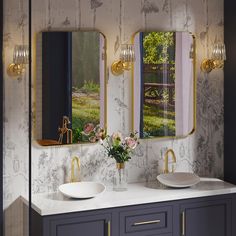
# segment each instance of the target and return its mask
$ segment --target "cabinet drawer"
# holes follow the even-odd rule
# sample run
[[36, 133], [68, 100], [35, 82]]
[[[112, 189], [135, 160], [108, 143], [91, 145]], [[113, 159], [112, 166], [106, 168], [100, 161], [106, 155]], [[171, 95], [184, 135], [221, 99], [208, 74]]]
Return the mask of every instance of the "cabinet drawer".
[[136, 209], [134, 210], [121, 212], [120, 215], [120, 235], [139, 236], [143, 236], [153, 234], [160, 234], [172, 232], [172, 207], [170, 206], [167, 206], [163, 207], [142, 208], [142, 209], [136, 207]]

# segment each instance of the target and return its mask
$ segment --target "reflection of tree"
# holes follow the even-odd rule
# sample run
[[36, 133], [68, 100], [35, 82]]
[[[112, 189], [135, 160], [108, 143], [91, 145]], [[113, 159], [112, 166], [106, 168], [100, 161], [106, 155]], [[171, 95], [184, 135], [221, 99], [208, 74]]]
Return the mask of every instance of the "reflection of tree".
[[143, 68], [142, 72], [143, 80], [143, 103], [143, 133], [144, 137], [155, 136], [175, 136], [175, 102], [174, 104], [175, 96], [175, 32], [151, 32], [143, 34]]
[[89, 32], [73, 32], [72, 35], [72, 86], [78, 88], [83, 87], [86, 83], [95, 84], [99, 84], [99, 48], [100, 33], [91, 31]]
[[158, 64], [172, 62], [173, 64], [173, 56], [175, 40], [174, 39], [174, 32], [152, 32], [144, 34], [143, 43], [144, 51], [143, 60], [145, 64]]

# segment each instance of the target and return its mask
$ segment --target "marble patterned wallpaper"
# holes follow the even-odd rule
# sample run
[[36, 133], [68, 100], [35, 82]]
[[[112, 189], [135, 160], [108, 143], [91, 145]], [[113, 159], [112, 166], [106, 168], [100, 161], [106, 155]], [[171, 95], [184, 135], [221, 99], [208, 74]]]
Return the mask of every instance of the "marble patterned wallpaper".
[[28, 44], [28, 1], [20, 0], [4, 0], [4, 13], [3, 18], [4, 24], [3, 30], [4, 32], [3, 39], [4, 77], [4, 128], [4, 148], [3, 171], [3, 193], [4, 215], [4, 231], [6, 236], [22, 235], [26, 235], [27, 225], [22, 222], [28, 217], [24, 215], [22, 197], [28, 199], [28, 175], [29, 171], [28, 138], [28, 113], [29, 109], [28, 100], [28, 70], [23, 76], [19, 76], [12, 78], [6, 72], [8, 65], [13, 61], [13, 49], [16, 44]]
[[[105, 33], [107, 40], [107, 56], [108, 78], [107, 84], [108, 98], [108, 133], [119, 130], [125, 134], [129, 133], [131, 126], [131, 72], [125, 72], [121, 77], [114, 77], [109, 70], [111, 63], [118, 58], [121, 43], [129, 42], [133, 33], [140, 30], [189, 31], [196, 35], [197, 51], [197, 63], [196, 67], [197, 87], [197, 128], [194, 134], [184, 139], [149, 140], [141, 142], [132, 159], [128, 164], [129, 182], [146, 181], [154, 180], [156, 176], [163, 168], [163, 155], [167, 148], [173, 148], [177, 156], [176, 170], [193, 171], [202, 176], [223, 177], [223, 125], [224, 121], [223, 110], [223, 70], [216, 70], [207, 75], [201, 72], [199, 68], [202, 59], [210, 56], [212, 43], [216, 40], [223, 40], [223, 0], [93, 0], [32, 0], [32, 19], [33, 59], [35, 55], [37, 33], [43, 30], [66, 30], [95, 29]], [[21, 195], [27, 195], [28, 173], [28, 77], [27, 73], [23, 76], [13, 80], [5, 73], [4, 77], [5, 89], [4, 136], [5, 143], [4, 168], [4, 206], [6, 210]], [[32, 193], [43, 193], [56, 191], [59, 184], [69, 180], [70, 172], [70, 159], [75, 155], [80, 156], [82, 167], [80, 176], [82, 180], [100, 180], [107, 184], [111, 184], [114, 167], [114, 162], [106, 157], [102, 148], [97, 144], [88, 144], [63, 147], [43, 147], [33, 144], [32, 149]], [[27, 0], [4, 0], [4, 68], [12, 61], [12, 51], [15, 44], [27, 43]], [[33, 77], [35, 77], [38, 66], [33, 60]], [[37, 89], [34, 82], [32, 90]], [[18, 235], [12, 232], [7, 235]]]

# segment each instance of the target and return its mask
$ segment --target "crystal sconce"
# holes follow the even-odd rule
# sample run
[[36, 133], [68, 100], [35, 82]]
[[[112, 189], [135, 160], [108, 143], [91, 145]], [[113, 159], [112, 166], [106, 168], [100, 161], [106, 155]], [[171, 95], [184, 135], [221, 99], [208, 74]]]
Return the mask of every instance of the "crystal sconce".
[[13, 63], [8, 66], [7, 72], [9, 76], [18, 76], [24, 73], [25, 71], [25, 65], [29, 63], [29, 53], [28, 46], [24, 45], [16, 45], [14, 49], [13, 58]]
[[121, 45], [120, 60], [114, 61], [111, 67], [112, 74], [116, 76], [122, 75], [125, 70], [130, 70], [133, 62], [135, 61], [134, 49], [134, 45], [130, 44], [123, 44]]
[[213, 46], [212, 58], [210, 59], [204, 59], [201, 64], [201, 70], [206, 73], [208, 73], [212, 71], [213, 69], [217, 69], [225, 67], [224, 66], [224, 62], [226, 59], [226, 55], [225, 44], [223, 43], [215, 43]]

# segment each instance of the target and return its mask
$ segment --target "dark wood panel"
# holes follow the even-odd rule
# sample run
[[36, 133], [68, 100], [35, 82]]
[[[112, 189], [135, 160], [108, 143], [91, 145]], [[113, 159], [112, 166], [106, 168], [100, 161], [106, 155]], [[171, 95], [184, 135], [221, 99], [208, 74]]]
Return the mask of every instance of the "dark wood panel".
[[233, 197], [232, 208], [232, 236], [235, 236], [236, 234], [236, 195], [235, 193]]
[[224, 26], [225, 26], [224, 31], [226, 50], [227, 59], [225, 63], [224, 74], [224, 132], [224, 172], [225, 180], [232, 183], [236, 184], [236, 153], [234, 148], [236, 137], [236, 77], [235, 72], [236, 66], [236, 34], [235, 27], [236, 19], [235, 8], [236, 4], [235, 0], [224, 0], [224, 9], [225, 13]]

